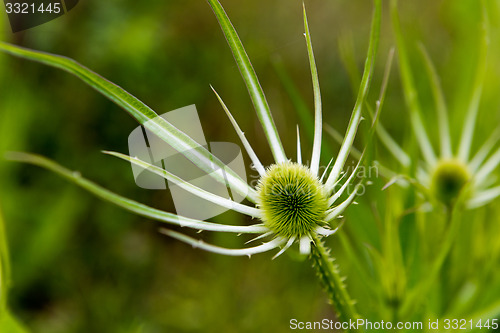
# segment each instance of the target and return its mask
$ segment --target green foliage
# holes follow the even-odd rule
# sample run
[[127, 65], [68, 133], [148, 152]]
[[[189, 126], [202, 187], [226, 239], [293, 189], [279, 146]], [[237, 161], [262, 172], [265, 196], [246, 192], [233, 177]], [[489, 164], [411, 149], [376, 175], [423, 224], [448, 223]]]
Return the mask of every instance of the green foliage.
[[2, 314], [0, 314], [0, 327], [4, 332], [15, 333], [22, 333], [29, 332], [20, 324], [19, 324], [17, 320], [8, 312], [2, 312]]

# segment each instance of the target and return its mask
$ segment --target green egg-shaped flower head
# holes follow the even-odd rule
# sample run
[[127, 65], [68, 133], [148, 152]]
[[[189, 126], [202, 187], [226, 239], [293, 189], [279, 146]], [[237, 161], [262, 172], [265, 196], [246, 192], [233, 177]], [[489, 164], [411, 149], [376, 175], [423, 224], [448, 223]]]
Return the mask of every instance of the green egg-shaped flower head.
[[312, 174], [308, 168], [300, 164], [288, 162], [273, 165], [267, 169], [266, 173], [260, 180], [257, 188], [258, 198], [258, 206], [262, 212], [262, 218], [265, 225], [276, 234], [288, 238], [295, 237], [299, 238], [310, 234], [318, 227], [324, 225], [325, 214], [328, 207], [327, 198], [324, 188], [320, 181]]
[[456, 159], [444, 159], [439, 161], [432, 173], [431, 180], [431, 192], [437, 200], [447, 205], [453, 204], [458, 198], [464, 187], [471, 178], [471, 176], [465, 164]]

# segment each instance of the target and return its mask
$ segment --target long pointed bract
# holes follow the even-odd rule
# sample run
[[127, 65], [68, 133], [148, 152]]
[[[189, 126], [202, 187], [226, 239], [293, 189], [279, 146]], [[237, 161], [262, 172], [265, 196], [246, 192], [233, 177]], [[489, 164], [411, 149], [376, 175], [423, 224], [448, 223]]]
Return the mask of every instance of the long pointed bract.
[[201, 221], [176, 215], [156, 209], [126, 198], [112, 192], [84, 178], [77, 172], [73, 172], [44, 157], [32, 154], [22, 153], [9, 153], [8, 159], [15, 161], [36, 165], [48, 169], [69, 180], [75, 184], [85, 189], [100, 198], [139, 215], [163, 222], [169, 223], [183, 227], [187, 227], [199, 230], [215, 231], [239, 233], [260, 233], [265, 232], [269, 229], [261, 225], [245, 226], [237, 226], [225, 225]]
[[286, 241], [282, 239], [276, 239], [255, 247], [246, 248], [242, 249], [230, 249], [224, 248], [206, 243], [200, 240], [195, 239], [186, 235], [168, 229], [162, 228], [159, 231], [164, 234], [171, 237], [191, 245], [196, 248], [200, 248], [200, 249], [215, 253], [231, 256], [250, 256], [254, 254], [265, 252], [269, 251], [276, 248]]
[[311, 238], [310, 240], [309, 236], [304, 236], [300, 239], [299, 244], [299, 250], [302, 255], [309, 255], [311, 250]]
[[240, 39], [229, 18], [218, 0], [208, 0], [208, 1], [214, 12], [230, 47], [251, 98], [253, 104], [263, 128], [275, 160], [278, 163], [286, 162], [287, 159], [273, 119], [270, 110], [268, 103], [249, 58]]
[[300, 136], [299, 127], [297, 124], [297, 162], [298, 164], [302, 164], [302, 158], [301, 147]]
[[484, 181], [486, 181], [488, 177], [494, 169], [496, 169], [500, 164], [500, 148], [498, 148], [493, 155], [488, 158], [485, 162], [478, 170], [475, 174], [475, 178], [474, 179], [477, 183], [477, 185], [481, 185]]
[[250, 241], [245, 242], [245, 244], [249, 244], [250, 243], [258, 240], [261, 239], [268, 237], [274, 234], [274, 232], [273, 231], [269, 231], [267, 232], [262, 234], [249, 240]]
[[262, 217], [259, 209], [242, 204], [209, 192], [190, 183], [173, 174], [166, 170], [136, 158], [131, 157], [127, 155], [115, 152], [104, 151], [104, 153], [127, 161], [143, 168], [158, 175], [175, 184], [185, 190], [199, 197], [222, 207], [239, 212], [246, 215], [257, 218]]
[[332, 196], [328, 199], [328, 207], [329, 207], [335, 203], [338, 198], [340, 198], [348, 186], [351, 185], [352, 179], [357, 175], [357, 171], [360, 165], [362, 159], [360, 159], [357, 164], [355, 168], [352, 172], [348, 179], [347, 179], [343, 185], [339, 190], [334, 192]]
[[223, 184], [230, 183], [237, 192], [255, 202], [255, 191], [233, 171], [229, 169], [224, 177], [213, 171], [213, 164], [222, 169], [226, 168], [223, 162], [198, 143], [163, 118], [141, 101], [117, 85], [109, 81], [70, 58], [32, 50], [1, 42], [0, 49], [10, 54], [61, 69], [74, 75], [132, 115], [137, 121], [189, 159], [198, 167], [206, 172]]
[[475, 193], [474, 197], [467, 202], [467, 206], [469, 209], [473, 209], [484, 205], [500, 196], [500, 186], [498, 186], [485, 190], [481, 192]]
[[405, 100], [410, 112], [411, 123], [414, 131], [421, 151], [427, 163], [433, 166], [437, 160], [436, 156], [422, 121], [422, 114], [415, 85], [408, 58], [403, 36], [401, 30], [398, 13], [397, 12], [397, 0], [391, 0], [391, 13], [393, 24], [393, 28], [395, 32], [398, 49], [400, 73], [404, 92]]
[[479, 48], [478, 62], [475, 75], [472, 95], [468, 106], [467, 115], [464, 122], [458, 155], [462, 160], [467, 161], [469, 156], [473, 138], [475, 125], [476, 123], [480, 100], [482, 92], [483, 84], [486, 68], [486, 63], [488, 43], [487, 19], [483, 3], [483, 10], [482, 17], [483, 21], [481, 27], [481, 36]]
[[212, 86], [211, 87], [224, 110], [238, 135], [250, 158], [256, 169], [261, 176], [265, 174], [265, 170], [262, 164], [252, 148], [250, 144], [245, 136], [243, 131], [241, 130], [236, 121], [225, 104], [222, 99]]
[[339, 225], [339, 226], [332, 230], [333, 229], [328, 229], [323, 227], [319, 227], [316, 229], [316, 233], [322, 236], [328, 237], [334, 234], [338, 231], [340, 230], [340, 229], [343, 225], [343, 220]]
[[314, 96], [315, 113], [314, 128], [314, 135], [312, 153], [310, 168], [313, 175], [317, 176], [318, 174], [321, 152], [322, 130], [322, 105], [318, 74], [310, 35], [306, 12], [304, 3], [303, 5], [303, 14], [305, 33], [307, 47], [309, 60], [312, 79]]
[[470, 171], [474, 173], [481, 165], [484, 162], [488, 155], [498, 142], [500, 139], [500, 129], [496, 129], [490, 136], [481, 147], [474, 157], [470, 160], [469, 167]]
[[282, 254], [293, 244], [295, 240], [295, 236], [288, 239], [288, 240], [284, 247], [275, 255], [273, 256], [273, 260], [278, 257]]
[[371, 29], [370, 40], [363, 74], [360, 87], [357, 98], [344, 140], [335, 163], [325, 185], [327, 188], [331, 189], [332, 185], [336, 182], [347, 159], [354, 140], [361, 117], [362, 107], [364, 103], [369, 89], [374, 65], [375, 58], [378, 47], [380, 29], [381, 13], [381, 0], [375, 0], [375, 6]]
[[333, 162], [334, 158], [331, 158], [329, 162], [325, 168], [325, 169], [321, 175], [320, 177], [320, 181], [322, 184], [325, 177], [327, 174], [328, 170], [330, 166]]
[[326, 222], [329, 222], [338, 217], [342, 214], [342, 213], [353, 201], [358, 192], [360, 185], [357, 185], [354, 190], [346, 200], [339, 205], [328, 211], [327, 210], [327, 215], [325, 219]]
[[419, 44], [419, 49], [422, 55], [429, 78], [431, 86], [431, 90], [434, 96], [436, 110], [438, 115], [439, 129], [442, 157], [449, 158], [452, 156], [451, 139], [449, 124], [447, 107], [438, 75], [429, 55], [423, 44]]

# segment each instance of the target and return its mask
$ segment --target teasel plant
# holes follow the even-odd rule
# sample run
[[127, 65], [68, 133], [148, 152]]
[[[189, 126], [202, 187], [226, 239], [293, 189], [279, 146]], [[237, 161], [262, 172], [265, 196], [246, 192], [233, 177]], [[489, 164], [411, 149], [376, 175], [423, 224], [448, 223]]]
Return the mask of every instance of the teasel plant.
[[206, 243], [179, 232], [166, 228], [160, 228], [161, 233], [206, 251], [232, 256], [246, 256], [278, 249], [274, 258], [280, 255], [295, 243], [299, 244], [300, 253], [310, 256], [317, 273], [341, 321], [355, 320], [360, 317], [350, 296], [340, 272], [323, 240], [338, 231], [342, 224], [340, 220], [344, 211], [354, 202], [362, 182], [357, 183], [357, 166], [348, 176], [343, 170], [362, 118], [362, 112], [371, 81], [379, 37], [381, 16], [381, 0], [374, 0], [374, 9], [369, 44], [359, 91], [343, 141], [337, 156], [331, 159], [332, 167], [319, 174], [323, 126], [321, 95], [317, 70], [305, 8], [303, 12], [305, 36], [314, 94], [314, 133], [310, 165], [303, 163], [300, 134], [297, 126], [297, 157], [294, 163], [285, 153], [265, 96], [248, 56], [237, 33], [223, 8], [217, 0], [208, 0], [215, 14], [230, 47], [246, 86], [274, 158], [274, 164], [264, 167], [246, 137], [220, 96], [213, 90], [238, 135], [260, 178], [257, 187], [253, 187], [211, 153], [128, 92], [71, 59], [0, 42], [0, 50], [9, 54], [61, 69], [74, 75], [128, 112], [150, 131], [181, 153], [195, 165], [218, 181], [245, 197], [250, 204], [242, 204], [206, 191], [165, 170], [133, 157], [115, 152], [104, 152], [139, 166], [161, 176], [192, 194], [230, 210], [249, 216], [259, 222], [248, 226], [226, 225], [193, 219], [156, 209], [118, 195], [82, 177], [80, 173], [71, 171], [44, 157], [26, 153], [9, 153], [9, 159], [43, 167], [56, 173], [103, 199], [139, 215], [170, 224], [196, 230], [258, 235], [252, 241], [268, 239], [263, 244], [239, 249], [229, 249]]
[[[407, 47], [401, 29], [397, 12], [397, 1], [392, 0], [391, 6], [393, 25], [397, 43], [401, 78], [405, 100], [410, 114], [410, 123], [421, 153], [423, 160], [416, 165], [416, 177], [411, 182], [420, 186], [421, 190], [431, 202], [441, 204], [450, 209], [457, 201], [461, 192], [465, 192], [464, 204], [466, 209], [472, 209], [485, 205], [500, 196], [500, 188], [493, 173], [500, 163], [500, 149], [494, 150], [500, 138], [498, 131], [494, 131], [492, 135], [484, 142], [476, 153], [472, 154], [471, 150], [478, 114], [486, 67], [488, 40], [487, 13], [482, 5], [483, 10], [478, 47], [478, 55], [477, 66], [466, 114], [463, 118], [462, 131], [458, 145], [454, 147], [450, 130], [448, 110], [438, 74], [432, 62], [430, 56], [421, 42], [418, 46], [428, 77], [435, 104], [435, 109], [439, 132], [439, 154], [437, 154], [427, 133], [426, 125], [423, 119], [421, 106], [409, 60]], [[383, 128], [379, 125], [382, 141], [391, 153], [404, 168], [410, 168], [411, 160], [409, 156]]]
[[[479, 18], [471, 24], [470, 32], [478, 46], [468, 47], [478, 51], [476, 68], [469, 92], [469, 99], [464, 112], [453, 110], [454, 122], [450, 122], [447, 106], [438, 73], [422, 43], [417, 43], [416, 48], [410, 48], [410, 38], [401, 29], [397, 1], [391, 1], [390, 8], [396, 44], [403, 95], [409, 116], [408, 143], [396, 140], [384, 126], [384, 119], [376, 124], [376, 137], [389, 155], [375, 153], [381, 176], [387, 180], [375, 200], [377, 205], [372, 224], [377, 224], [380, 233], [366, 249], [370, 256], [356, 265], [365, 276], [371, 276], [366, 267], [375, 267], [376, 276], [370, 285], [375, 298], [387, 305], [385, 316], [397, 320], [412, 318], [435, 318], [468, 317], [485, 322], [500, 314], [500, 302], [490, 295], [490, 289], [499, 290], [495, 268], [500, 253], [498, 242], [490, 233], [498, 230], [497, 221], [486, 213], [495, 209], [494, 200], [500, 196], [500, 190], [496, 171], [500, 161], [498, 128], [489, 136], [476, 131], [483, 81], [485, 79], [489, 37], [488, 10], [484, 3], [480, 3]], [[347, 37], [340, 47], [342, 60], [354, 83], [359, 80], [353, 59], [352, 45]], [[434, 110], [424, 118], [422, 98], [426, 94], [416, 80], [429, 83]], [[345, 246], [358, 248], [355, 260], [363, 253], [362, 238], [357, 228], [351, 244], [343, 242]], [[424, 68], [419, 71], [412, 71], [410, 55], [420, 56]], [[458, 119], [460, 123], [459, 140], [454, 144], [452, 131]], [[435, 121], [439, 131], [437, 136], [428, 136], [427, 131], [432, 126]], [[332, 128], [326, 130], [338, 142], [343, 136]], [[463, 71], [454, 71], [460, 80], [465, 76]], [[356, 159], [361, 153], [352, 148], [352, 156]], [[479, 149], [473, 153], [473, 137]], [[391, 167], [395, 160], [401, 169]], [[478, 26], [477, 38], [474, 27]]]
[[[436, 118], [427, 118], [427, 125], [424, 119], [418, 91], [415, 84], [415, 76], [412, 71], [404, 35], [401, 30], [397, 9], [397, 1], [392, 0], [391, 5], [392, 19], [396, 40], [401, 79], [405, 101], [409, 111], [411, 128], [423, 159], [416, 160], [394, 139], [381, 122], [377, 122], [376, 131], [379, 140], [402, 168], [411, 172], [415, 171], [415, 175], [399, 173], [381, 165], [386, 177], [393, 177], [386, 186], [396, 183], [405, 185], [409, 183], [416, 187], [425, 198], [427, 204], [440, 205], [451, 211], [462, 192], [466, 192], [464, 205], [467, 210], [480, 207], [500, 196], [500, 187], [494, 174], [495, 169], [500, 165], [500, 149], [494, 150], [500, 139], [500, 134], [497, 129], [485, 140], [475, 154], [471, 151], [478, 114], [486, 67], [488, 40], [487, 14], [483, 6], [483, 19], [481, 23], [481, 33], [478, 45], [478, 58], [475, 75], [466, 114], [463, 118], [461, 137], [457, 145], [453, 146], [447, 103], [440, 82], [440, 78], [426, 49], [422, 43], [418, 43], [418, 50], [423, 62], [434, 100], [434, 107]], [[439, 134], [437, 144], [433, 144], [426, 130], [434, 119], [437, 119]], [[327, 125], [326, 129], [329, 135], [337, 141], [342, 140], [341, 134], [334, 128]], [[347, 68], [352, 68], [352, 55], [345, 54], [343, 60]], [[359, 159], [359, 150], [352, 149], [352, 156]], [[350, 53], [349, 46], [342, 45], [343, 52]], [[359, 80], [355, 74], [351, 74], [351, 81], [355, 82]], [[435, 146], [439, 146], [439, 150], [436, 154]], [[430, 205], [423, 205], [428, 209]]]
[[[374, 140], [365, 144], [372, 155], [364, 160], [376, 165], [381, 177], [368, 193], [362, 197], [354, 213], [352, 209], [347, 212], [348, 218], [359, 222], [346, 225], [344, 232], [337, 235], [352, 267], [350, 273], [363, 280], [363, 291], [357, 290], [376, 310], [371, 312], [368, 306], [363, 308], [363, 314], [370, 318], [386, 318], [391, 321], [434, 318], [460, 318], [469, 316], [475, 321], [492, 319], [500, 313], [500, 302], [490, 295], [489, 288], [499, 291], [499, 285], [494, 283], [495, 266], [500, 254], [499, 242], [490, 233], [498, 230], [498, 223], [485, 213], [500, 194], [496, 170], [500, 160], [498, 145], [499, 135], [497, 129], [489, 138], [481, 133], [475, 137], [480, 147], [474, 155], [472, 145], [485, 71], [488, 40], [488, 12], [483, 4], [479, 21], [478, 56], [475, 75], [470, 92], [470, 100], [463, 115], [458, 111], [452, 112], [462, 124], [460, 139], [456, 145], [452, 145], [451, 127], [444, 95], [436, 69], [421, 42], [417, 44], [418, 53], [408, 49], [410, 38], [401, 31], [397, 2], [392, 0], [390, 7], [403, 95], [408, 110], [397, 107], [403, 118], [409, 114], [410, 122], [406, 132], [411, 139], [406, 142], [394, 138], [382, 120], [376, 122]], [[350, 78], [355, 93], [360, 80], [352, 39], [348, 33], [338, 39], [341, 58]], [[277, 64], [277, 71], [292, 98], [299, 117], [309, 123], [313, 120], [300, 92], [291, 82], [282, 64]], [[424, 118], [419, 98], [425, 95], [416, 83], [418, 79], [429, 84], [436, 116]], [[326, 124], [324, 129], [329, 139], [341, 144], [345, 137], [331, 124]], [[409, 57], [414, 54], [421, 57], [425, 70], [412, 72]], [[438, 140], [434, 141], [426, 132], [436, 117], [439, 131]], [[352, 147], [351, 156], [355, 162], [363, 156], [360, 150]], [[373, 121], [378, 119], [367, 98], [366, 108]], [[388, 151], [388, 155], [381, 154], [381, 149]], [[384, 103], [383, 94], [377, 102]], [[469, 272], [474, 266], [478, 272]], [[440, 148], [439, 154], [434, 151], [436, 147]], [[392, 59], [390, 51], [387, 62]]]
[[[482, 1], [482, 20], [480, 24], [480, 35], [477, 47], [478, 53], [476, 69], [466, 114], [462, 119], [462, 130], [458, 144], [454, 147], [450, 130], [450, 122], [448, 109], [438, 73], [423, 43], [418, 43], [418, 51], [425, 66], [425, 71], [434, 100], [434, 109], [436, 118], [427, 118], [425, 123], [414, 74], [412, 70], [404, 35], [401, 30], [397, 7], [397, 0], [391, 0], [391, 14], [396, 41], [398, 58], [405, 102], [409, 111], [411, 128], [423, 159], [418, 161], [395, 140], [381, 122], [377, 122], [376, 130], [377, 136], [382, 144], [402, 168], [409, 171], [403, 174], [386, 167], [383, 163], [380, 167], [384, 176], [391, 178], [386, 187], [396, 183], [404, 185], [413, 184], [425, 198], [427, 204], [441, 205], [451, 211], [462, 192], [466, 192], [464, 205], [465, 209], [474, 209], [487, 204], [500, 196], [500, 186], [494, 173], [495, 169], [500, 165], [500, 149], [495, 149], [500, 139], [499, 130], [494, 130], [488, 138], [484, 140], [477, 151], [473, 154], [472, 147], [479, 110], [484, 78], [487, 62], [487, 52], [489, 41], [487, 12]], [[353, 60], [351, 40], [347, 38], [342, 39], [339, 46], [344, 64], [354, 86], [359, 81], [357, 68]], [[433, 120], [437, 119], [439, 133], [438, 142], [434, 144], [426, 131]], [[327, 124], [324, 129], [332, 139], [342, 143], [343, 137], [337, 129]], [[359, 159], [362, 153], [354, 147], [351, 152], [352, 158]], [[440, 147], [436, 154], [435, 146]], [[367, 104], [367, 109], [373, 113]]]
[[[424, 66], [421, 74], [428, 82], [434, 105], [434, 115], [425, 117], [422, 107], [421, 93], [417, 87], [409, 56], [412, 51], [400, 24], [397, 0], [391, 0], [390, 6], [393, 29], [396, 41], [402, 90], [408, 111], [414, 141], [418, 147], [422, 159], [417, 158], [397, 143], [384, 128], [382, 122], [377, 124], [380, 140], [405, 171], [402, 176], [417, 193], [413, 201], [417, 226], [422, 238], [428, 241], [421, 246], [427, 257], [426, 270], [414, 287], [406, 293], [399, 310], [400, 316], [407, 316], [423, 305], [426, 294], [433, 290], [446, 264], [453, 265], [454, 276], [444, 285], [454, 292], [447, 296], [466, 304], [465, 300], [460, 300], [470, 279], [463, 271], [457, 274], [462, 264], [473, 257], [463, 252], [464, 245], [460, 242], [469, 242], [474, 231], [468, 229], [468, 218], [464, 219], [468, 211], [475, 217], [475, 210], [486, 205], [500, 196], [500, 185], [495, 172], [500, 163], [500, 149], [496, 148], [500, 137], [497, 128], [489, 137], [481, 136], [482, 141], [476, 153], [472, 151], [474, 137], [479, 112], [487, 61], [489, 37], [488, 30], [488, 14], [484, 1], [478, 2], [480, 17], [477, 26], [477, 54], [476, 67], [464, 113], [454, 110], [453, 115], [458, 115], [462, 125], [458, 140], [454, 145], [448, 108], [438, 73], [428, 53], [422, 43], [417, 43], [416, 48]], [[437, 122], [438, 134], [434, 143], [427, 131], [431, 127], [433, 121]], [[484, 309], [476, 305], [475, 314], [486, 319]], [[385, 186], [389, 186], [401, 176], [397, 175]], [[459, 307], [450, 306], [446, 311], [456, 311]], [[498, 303], [493, 302], [492, 309], [498, 309]], [[466, 300], [473, 302], [478, 294]], [[485, 292], [479, 288], [475, 292]]]

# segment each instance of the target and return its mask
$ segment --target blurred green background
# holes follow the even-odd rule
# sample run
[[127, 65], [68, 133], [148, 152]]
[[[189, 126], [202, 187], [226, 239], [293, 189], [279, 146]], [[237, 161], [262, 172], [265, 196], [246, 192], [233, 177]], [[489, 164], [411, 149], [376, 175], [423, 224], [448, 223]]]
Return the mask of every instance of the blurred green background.
[[[290, 320], [309, 321], [335, 317], [308, 262], [300, 260], [292, 251], [273, 261], [268, 254], [245, 258], [232, 258], [206, 253], [157, 234], [158, 223], [137, 217], [99, 200], [47, 171], [34, 167], [7, 162], [2, 158], [0, 162], [0, 208], [6, 222], [12, 265], [12, 287], [9, 297], [10, 308], [34, 332], [287, 332]], [[239, 141], [208, 85], [213, 84], [235, 116], [264, 163], [271, 163], [271, 155], [242, 80], [211, 9], [204, 0], [107, 0], [86, 0], [62, 18], [20, 33], [11, 34], [5, 13], [0, 13], [1, 40], [71, 57], [124, 88], [161, 113], [196, 103], [208, 141]], [[127, 137], [137, 125], [129, 115], [78, 80], [61, 71], [0, 54], [0, 156], [7, 151], [27, 151], [47, 156], [118, 193], [168, 211], [174, 210], [169, 191], [142, 190], [135, 185], [129, 165], [99, 152], [106, 149], [128, 153]], [[280, 61], [312, 107], [312, 90], [303, 30], [301, 1], [254, 1], [222, 1], [244, 43], [265, 91], [286, 150], [294, 157], [296, 124], [300, 122], [273, 66], [273, 62]], [[474, 70], [476, 33], [474, 28], [479, 16], [477, 1], [424, 1], [401, 1], [401, 19], [410, 41], [420, 40], [426, 45], [443, 79], [445, 94], [452, 97], [450, 110], [463, 108]], [[367, 46], [372, 4], [365, 0], [305, 1], [319, 71], [326, 122], [344, 132], [355, 99], [348, 75], [339, 57], [339, 40], [352, 41], [358, 68], [362, 66]], [[390, 132], [401, 141], [407, 140], [409, 127], [397, 72], [394, 67], [382, 120]], [[500, 119], [497, 79], [500, 74], [500, 66], [493, 64], [487, 78], [483, 100], [489, 109], [481, 114], [478, 132], [491, 130]], [[372, 96], [377, 96], [388, 50], [394, 44], [388, 13], [385, 9]], [[492, 31], [491, 54], [498, 54], [497, 32], [500, 15], [498, 1], [491, 1], [490, 8]], [[214, 243], [240, 247], [245, 239], [225, 235], [205, 233], [199, 236]], [[229, 211], [213, 220], [220, 223], [247, 224], [251, 221]], [[350, 275], [349, 286], [357, 299], [362, 298], [363, 282]], [[348, 273], [350, 266], [343, 258], [336, 237], [327, 240]], [[359, 210], [352, 209], [353, 216], [359, 217]]]

